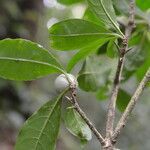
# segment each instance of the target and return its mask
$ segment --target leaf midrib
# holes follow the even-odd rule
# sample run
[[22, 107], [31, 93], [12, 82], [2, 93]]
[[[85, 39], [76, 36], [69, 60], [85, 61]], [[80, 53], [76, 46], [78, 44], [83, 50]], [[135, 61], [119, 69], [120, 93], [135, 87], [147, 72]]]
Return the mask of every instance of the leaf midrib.
[[[121, 36], [121, 38], [124, 37], [124, 34], [120, 30], [116, 24], [112, 19], [109, 14], [107, 13], [107, 11], [103, 3], [102, 0], [99, 0], [100, 5], [101, 5], [104, 12], [109, 20], [120, 34], [119, 36]], [[89, 0], [89, 3], [91, 3], [92, 5], [95, 5]], [[96, 5], [95, 6], [96, 6]], [[95, 11], [95, 10], [94, 10]], [[96, 13], [96, 12], [95, 13]]]
[[[77, 111], [77, 116], [76, 114], [75, 116], [76, 111], [75, 113], [74, 111], [74, 117], [78, 124], [82, 132], [83, 130], [82, 131], [83, 126], [82, 126], [81, 119], [80, 121], [77, 117], [78, 114], [79, 115]], [[83, 138], [85, 137], [81, 138], [81, 139], [85, 139]], [[83, 121], [85, 120], [82, 120], [82, 122]], [[78, 120], [79, 120], [79, 121], [78, 122]]]
[[120, 35], [115, 33], [85, 33], [81, 34], [50, 34], [50, 36], [58, 36], [62, 37], [60, 36], [64, 37], [68, 37], [81, 36], [88, 36], [92, 35], [90, 36], [95, 35], [105, 35], [116, 36], [120, 37]]
[[53, 113], [55, 108], [62, 96], [64, 92], [57, 98], [57, 99], [55, 103], [54, 104], [54, 105], [47, 118], [40, 132], [38, 138], [37, 136], [37, 141], [35, 145], [35, 148], [34, 149], [36, 150], [40, 139], [44, 130], [48, 123], [50, 118]]
[[103, 10], [110, 21], [119, 32], [119, 34], [120, 32], [122, 36], [122, 33], [116, 24], [112, 19], [109, 14], [108, 14], [106, 9], [102, 1], [103, 0], [99, 0], [100, 3], [103, 9]]
[[[62, 67], [60, 63], [58, 61], [54, 56], [55, 55], [50, 54], [52, 53], [46, 49], [41, 45], [33, 42], [26, 39], [23, 39], [19, 38], [17, 39], [13, 39], [13, 41], [24, 42], [28, 43], [29, 45], [29, 43], [33, 45], [32, 46], [36, 47], [37, 45], [38, 49], [39, 47], [41, 52], [44, 51], [46, 53], [52, 58]], [[1, 41], [1, 42], [6, 41], [10, 42], [12, 39], [7, 38], [2, 40]]]
[[18, 58], [4, 57], [0, 57], [0, 60], [7, 60], [14, 61], [18, 62], [16, 61], [24, 62], [28, 62], [38, 64], [49, 66], [54, 68], [62, 72], [63, 74], [64, 72], [64, 71], [58, 67], [56, 66], [45, 62], [39, 61], [28, 59]]

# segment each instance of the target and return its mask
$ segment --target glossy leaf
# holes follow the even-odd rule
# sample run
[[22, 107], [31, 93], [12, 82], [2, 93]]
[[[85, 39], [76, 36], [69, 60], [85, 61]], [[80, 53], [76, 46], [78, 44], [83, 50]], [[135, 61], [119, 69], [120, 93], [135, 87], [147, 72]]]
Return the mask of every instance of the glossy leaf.
[[26, 121], [19, 134], [15, 148], [15, 150], [28, 150], [26, 149], [35, 150], [54, 150], [55, 148], [56, 140], [58, 135], [60, 123], [61, 113], [61, 99], [64, 94], [64, 92], [63, 92], [54, 100], [53, 101], [49, 101], [44, 105], [37, 111]]
[[0, 41], [0, 77], [7, 79], [16, 80], [31, 80], [45, 76], [51, 74], [49, 73], [64, 72], [61, 66], [53, 56], [49, 52], [39, 45], [30, 41], [22, 39], [6, 39]]
[[113, 28], [116, 29], [121, 36], [123, 36], [123, 33], [120, 31], [119, 26], [117, 22], [115, 13], [112, 2], [111, 0], [87, 0], [90, 8], [91, 8], [91, 9], [98, 17], [105, 25]]
[[54, 25], [49, 29], [50, 39], [50, 43], [52, 48], [60, 50], [78, 50], [98, 40], [113, 37], [119, 37], [119, 35], [111, 32], [103, 27], [95, 24], [91, 22], [80, 19], [71, 19], [69, 20], [68, 20], [57, 23]]
[[95, 92], [96, 91], [101, 87], [106, 84], [110, 79], [111, 81], [114, 75], [114, 69], [116, 66], [116, 60], [111, 60], [107, 57], [103, 56], [97, 56], [99, 57], [93, 56], [92, 57], [88, 57], [84, 63], [80, 72], [79, 73], [78, 79], [79, 87], [83, 90], [88, 92], [89, 91]]
[[84, 140], [88, 141], [91, 140], [92, 136], [91, 130], [90, 129], [84, 121], [74, 109], [69, 108], [65, 110], [67, 111], [66, 112], [64, 118], [65, 125], [71, 134], [72, 134], [77, 137], [81, 140], [83, 141]]
[[124, 111], [128, 104], [130, 100], [131, 96], [125, 91], [121, 89], [118, 94], [117, 101], [117, 107], [122, 113]]
[[66, 5], [70, 5], [84, 1], [82, 0], [56, 0], [60, 3]]
[[87, 8], [84, 14], [83, 19], [94, 23], [99, 25], [104, 26], [104, 25], [95, 13], [89, 8]]
[[99, 40], [89, 45], [88, 46], [81, 49], [80, 50], [79, 52], [78, 52], [72, 57], [67, 66], [67, 71], [70, 72], [75, 65], [81, 60], [86, 58], [86, 57], [92, 53], [93, 53], [102, 45], [108, 40], [106, 39], [102, 39], [100, 40]]

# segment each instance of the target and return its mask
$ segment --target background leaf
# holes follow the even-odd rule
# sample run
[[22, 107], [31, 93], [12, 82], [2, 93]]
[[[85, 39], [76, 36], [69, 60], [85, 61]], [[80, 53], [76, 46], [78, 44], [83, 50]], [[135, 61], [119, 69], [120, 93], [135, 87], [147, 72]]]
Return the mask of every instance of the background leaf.
[[55, 148], [56, 140], [58, 135], [60, 123], [61, 113], [61, 99], [64, 93], [63, 91], [55, 100], [51, 101], [49, 101], [44, 105], [27, 120], [21, 130], [19, 134], [15, 148], [15, 150], [24, 150], [28, 149], [33, 150], [54, 150]]
[[110, 59], [107, 57], [103, 55], [101, 56], [92, 56], [87, 58], [83, 65], [78, 77], [79, 87], [83, 90], [88, 92], [89, 91], [95, 92], [96, 91], [101, 87], [102, 87], [110, 80], [112, 80], [114, 75], [116, 63], [116, 59]]
[[67, 5], [71, 5], [77, 3], [84, 1], [82, 0], [57, 0], [59, 3]]
[[[139, 66], [136, 72], [136, 75], [138, 80], [142, 80], [143, 77], [150, 65], [150, 58], [149, 60], [150, 53], [150, 49], [149, 51], [150, 45], [150, 40], [146, 37], [144, 37], [143, 42], [140, 46], [141, 46], [141, 51], [144, 51], [145, 57], [144, 56], [144, 60], [142, 64], [142, 65]], [[148, 30], [147, 33], [149, 32], [150, 33]]]
[[130, 100], [131, 96], [125, 91], [121, 89], [118, 94], [117, 101], [117, 107], [122, 113], [124, 111], [128, 104]]
[[82, 48], [88, 45], [101, 39], [103, 39], [113, 37], [119, 37], [119, 35], [115, 34], [101, 26], [100, 26], [88, 21], [80, 19], [72, 19], [68, 20], [57, 23], [54, 25], [49, 29], [50, 39], [50, 43], [52, 48], [60, 50], [77, 50]]
[[92, 136], [91, 130], [90, 129], [84, 121], [74, 109], [68, 108], [65, 113], [64, 118], [65, 125], [70, 132], [75, 136], [77, 136], [80, 140], [84, 141], [82, 140], [86, 141], [84, 140], [88, 141], [91, 140]]
[[146, 60], [143, 64], [144, 65], [140, 66], [136, 73], [137, 78], [140, 82], [141, 81], [148, 68], [150, 67], [150, 60]]
[[128, 4], [127, 0], [112, 0], [114, 6], [119, 13], [124, 14], [128, 14], [129, 12], [129, 2]]
[[61, 66], [53, 56], [46, 50], [39, 45], [30, 41], [22, 39], [6, 39], [0, 41], [0, 77], [13, 80], [32, 80], [41, 77], [45, 76], [51, 73], [62, 72], [64, 72]]
[[143, 63], [146, 64], [145, 59], [145, 51], [143, 51], [139, 45], [137, 45], [133, 47], [132, 51], [127, 54], [127, 58], [126, 58], [124, 67], [123, 74], [124, 80], [126, 80], [139, 70], [140, 67], [143, 66]]
[[150, 8], [150, 1], [148, 0], [144, 0], [144, 3], [143, 0], [136, 0], [136, 2], [137, 6], [143, 10], [146, 10]]
[[111, 40], [110, 40], [107, 46], [107, 56], [111, 58], [113, 58], [117, 56], [118, 54], [118, 53], [115, 43], [114, 45], [115, 40], [113, 39]]
[[[150, 43], [146, 35], [150, 32], [145, 30], [141, 32], [138, 32], [140, 31], [134, 33], [129, 43], [129, 46], [133, 47], [131, 51], [127, 53], [127, 58], [126, 56], [125, 64], [123, 72], [123, 77], [124, 75], [125, 80], [132, 76], [134, 73], [139, 81], [140, 80], [141, 80], [146, 72], [146, 71], [150, 65], [150, 58], [149, 60], [150, 53], [149, 49]], [[146, 45], [145, 43], [146, 41]]]
[[[129, 1], [127, 0], [113, 0], [113, 3], [116, 10], [121, 14], [128, 16], [129, 14]], [[146, 6], [147, 7], [149, 7], [149, 5], [147, 5], [149, 2], [148, 3], [149, 0], [144, 1], [144, 3], [143, 2], [142, 0], [136, 0], [140, 2], [137, 3], [143, 3], [142, 5], [137, 5], [140, 7], [136, 7], [135, 10], [135, 17], [138, 18], [143, 19], [147, 22], [149, 23], [149, 20], [145, 12], [143, 12], [140, 8], [141, 6], [146, 4]]]
[[108, 99], [110, 90], [109, 87], [109, 85], [108, 84], [104, 84], [106, 85], [101, 86], [97, 92], [96, 93], [96, 98], [101, 101], [106, 100]]

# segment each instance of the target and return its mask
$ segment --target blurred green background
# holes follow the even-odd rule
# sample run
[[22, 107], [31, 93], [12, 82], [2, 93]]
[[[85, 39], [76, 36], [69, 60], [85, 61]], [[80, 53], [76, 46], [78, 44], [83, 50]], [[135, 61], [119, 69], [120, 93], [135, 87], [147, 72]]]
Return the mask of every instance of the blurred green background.
[[[48, 28], [58, 21], [63, 20], [69, 18], [82, 18], [86, 7], [86, 5], [81, 3], [67, 7], [58, 3], [56, 0], [0, 0], [0, 39], [9, 38], [23, 38], [32, 40], [39, 43], [50, 50], [55, 56], [59, 58], [64, 65], [65, 65], [73, 54], [73, 52], [61, 52], [51, 50], [48, 40]], [[56, 92], [54, 88], [54, 83], [55, 75], [51, 75], [46, 78], [30, 82], [17, 82], [0, 79], [0, 150], [13, 150], [17, 134], [20, 128], [26, 119], [36, 110], [44, 103], [52, 97], [56, 95]], [[120, 147], [124, 150], [150, 150], [150, 126], [149, 128], [150, 120], [150, 108], [149, 110], [150, 103], [149, 99], [150, 95], [149, 88], [147, 88], [144, 93], [141, 99], [134, 112], [130, 118], [130, 121], [122, 134], [120, 139], [118, 143], [118, 148]], [[95, 123], [96, 127], [104, 132], [106, 110], [108, 101], [97, 101], [93, 93], [88, 92], [84, 92], [79, 89], [78, 92], [79, 102], [84, 111], [85, 111], [91, 120]], [[57, 150], [99, 150], [100, 146], [96, 138], [93, 135], [93, 139], [89, 143], [85, 145], [81, 145], [79, 140], [72, 136], [65, 128], [62, 124], [57, 145]], [[126, 89], [129, 93], [133, 93], [137, 85], [137, 80], [133, 77], [123, 84], [122, 88]], [[81, 67], [81, 62], [74, 70], [75, 76], [77, 72]], [[120, 112], [117, 110], [117, 119], [120, 115]]]

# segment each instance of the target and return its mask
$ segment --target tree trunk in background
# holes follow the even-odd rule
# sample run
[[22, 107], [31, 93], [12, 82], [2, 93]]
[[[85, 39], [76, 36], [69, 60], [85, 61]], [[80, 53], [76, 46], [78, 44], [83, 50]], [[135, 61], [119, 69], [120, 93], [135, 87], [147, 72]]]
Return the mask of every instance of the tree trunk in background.
[[37, 29], [38, 16], [42, 13], [44, 7], [43, 2], [42, 0], [1, 0], [0, 5], [0, 17], [1, 15], [0, 22], [0, 39], [9, 38], [22, 38], [29, 39], [34, 41], [36, 35]]

